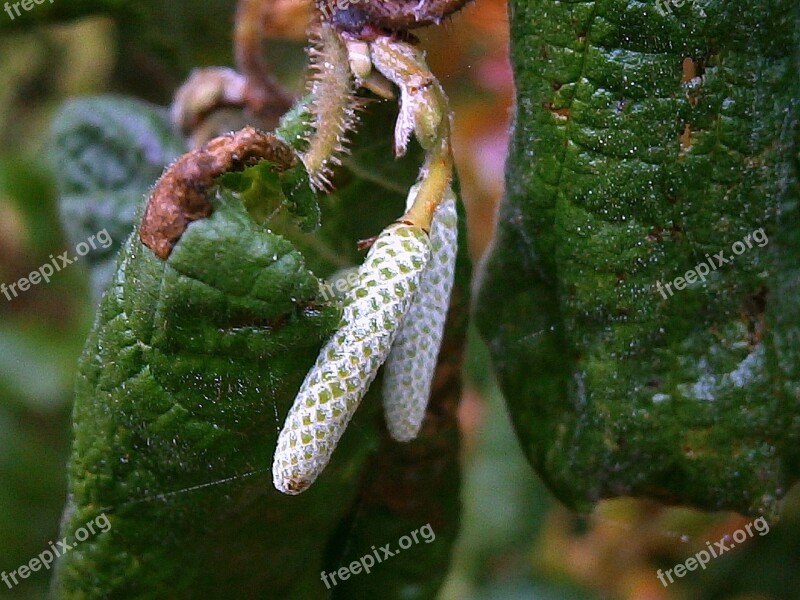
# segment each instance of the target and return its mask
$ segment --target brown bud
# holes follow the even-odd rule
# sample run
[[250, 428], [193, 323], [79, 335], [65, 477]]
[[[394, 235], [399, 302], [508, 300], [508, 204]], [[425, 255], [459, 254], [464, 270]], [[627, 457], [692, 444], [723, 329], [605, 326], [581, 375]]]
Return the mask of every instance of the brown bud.
[[439, 23], [446, 17], [463, 8], [470, 0], [315, 0], [316, 9], [323, 19], [330, 22], [339, 30], [358, 37], [365, 37], [376, 31], [391, 31], [400, 32], [416, 28]]

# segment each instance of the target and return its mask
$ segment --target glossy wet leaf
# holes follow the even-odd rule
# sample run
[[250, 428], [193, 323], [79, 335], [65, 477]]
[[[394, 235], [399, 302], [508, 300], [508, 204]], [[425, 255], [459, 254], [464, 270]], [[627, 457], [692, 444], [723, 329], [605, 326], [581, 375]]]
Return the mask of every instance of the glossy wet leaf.
[[[488, 344], [520, 439], [531, 462], [556, 495], [572, 507], [586, 509], [600, 498], [624, 495], [645, 496], [704, 508], [770, 512], [800, 473], [800, 305], [798, 173], [798, 6], [791, 0], [772, 0], [756, 4], [743, 0], [688, 3], [661, 16], [654, 3], [567, 3], [538, 0], [516, 0], [511, 3], [512, 56], [517, 84], [517, 115], [498, 236], [487, 266], [478, 308], [478, 324]], [[672, 281], [722, 251], [730, 261], [687, 284]], [[671, 293], [658, 288], [672, 282]]]

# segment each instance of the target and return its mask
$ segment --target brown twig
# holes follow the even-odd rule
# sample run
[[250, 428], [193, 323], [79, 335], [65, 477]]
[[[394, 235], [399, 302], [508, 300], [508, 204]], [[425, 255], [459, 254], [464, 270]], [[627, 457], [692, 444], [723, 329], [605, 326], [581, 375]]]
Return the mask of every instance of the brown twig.
[[247, 83], [245, 90], [245, 102], [254, 115], [261, 119], [265, 128], [272, 128], [276, 126], [281, 116], [292, 106], [293, 97], [284, 89], [273, 75], [263, 55], [262, 43], [264, 36], [263, 18], [270, 3], [262, 0], [239, 0], [236, 13], [234, 35], [235, 64], [238, 72], [245, 76]]

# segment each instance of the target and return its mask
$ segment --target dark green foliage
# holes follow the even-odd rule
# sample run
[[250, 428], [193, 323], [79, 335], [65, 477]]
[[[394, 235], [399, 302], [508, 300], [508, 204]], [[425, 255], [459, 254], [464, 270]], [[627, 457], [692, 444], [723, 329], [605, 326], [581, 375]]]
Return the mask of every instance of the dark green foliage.
[[[595, 3], [516, 0], [510, 4], [518, 109], [498, 238], [489, 261], [478, 307], [478, 324], [489, 346], [523, 447], [545, 482], [568, 505], [585, 510], [599, 498], [626, 495], [646, 496], [711, 509], [771, 512], [800, 472], [800, 340], [798, 170], [798, 4], [792, 0], [773, 0], [756, 4], [743, 0], [688, 3], [661, 17], [655, 5], [609, 0]], [[723, 250], [731, 261], [685, 289], [662, 294], [658, 289]], [[732, 245], [762, 228], [768, 240], [734, 256]]]

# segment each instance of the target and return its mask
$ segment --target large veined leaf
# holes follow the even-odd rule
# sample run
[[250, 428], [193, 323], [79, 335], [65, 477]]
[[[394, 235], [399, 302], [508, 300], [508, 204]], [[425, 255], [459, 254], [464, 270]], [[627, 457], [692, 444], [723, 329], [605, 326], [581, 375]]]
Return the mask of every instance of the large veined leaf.
[[[69, 498], [63, 530], [71, 541], [88, 524], [107, 516], [111, 527], [88, 537], [61, 560], [53, 589], [59, 598], [160, 598], [168, 588], [170, 598], [350, 598], [354, 597], [433, 598], [444, 576], [459, 521], [457, 439], [455, 418], [460, 357], [463, 342], [468, 271], [463, 254], [457, 295], [428, 419], [420, 439], [406, 445], [389, 441], [380, 414], [380, 381], [373, 385], [321, 478], [299, 497], [282, 495], [273, 488], [270, 468], [277, 435], [302, 380], [341, 315], [337, 302], [324, 294], [320, 278], [362, 260], [355, 242], [375, 234], [402, 213], [406, 189], [414, 180], [419, 153], [395, 163], [391, 155], [392, 113], [387, 106], [373, 106], [336, 185], [338, 193], [321, 199], [322, 229], [312, 234], [305, 199], [266, 223], [255, 222], [247, 204], [228, 188], [215, 191], [213, 214], [190, 225], [166, 261], [158, 258], [133, 233], [120, 252], [116, 273], [102, 300], [81, 360], [74, 414], [75, 438], [69, 472]], [[436, 537], [430, 544], [423, 540], [375, 567], [370, 575], [354, 576], [328, 590], [319, 574], [336, 571], [389, 542], [396, 551], [399, 538], [429, 524]], [[256, 189], [274, 190], [274, 180], [253, 171], [254, 188], [247, 189], [240, 177], [228, 182], [247, 197]]]
[[800, 223], [798, 192], [799, 7], [794, 0], [712, 0], [694, 3], [602, 1], [511, 0], [512, 57], [517, 85], [517, 115], [498, 235], [486, 268], [477, 313], [479, 327], [489, 346], [523, 449], [547, 484], [567, 504], [584, 510], [600, 498], [624, 495], [644, 496], [711, 509], [770, 512], [800, 474]]

